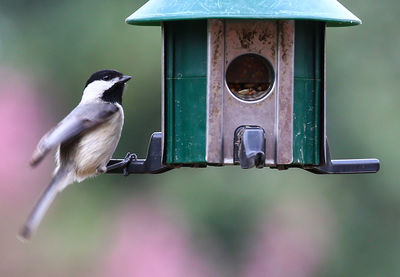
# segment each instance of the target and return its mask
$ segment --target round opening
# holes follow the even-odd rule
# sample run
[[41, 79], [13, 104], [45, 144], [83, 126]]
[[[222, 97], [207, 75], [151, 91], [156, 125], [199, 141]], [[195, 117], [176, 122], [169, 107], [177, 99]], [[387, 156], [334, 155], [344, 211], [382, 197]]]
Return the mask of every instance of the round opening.
[[235, 58], [229, 65], [226, 72], [226, 79], [227, 85], [232, 94], [241, 100], [250, 101], [255, 101], [267, 96], [273, 87], [274, 79], [274, 71], [272, 66], [266, 58], [256, 54], [245, 54]]

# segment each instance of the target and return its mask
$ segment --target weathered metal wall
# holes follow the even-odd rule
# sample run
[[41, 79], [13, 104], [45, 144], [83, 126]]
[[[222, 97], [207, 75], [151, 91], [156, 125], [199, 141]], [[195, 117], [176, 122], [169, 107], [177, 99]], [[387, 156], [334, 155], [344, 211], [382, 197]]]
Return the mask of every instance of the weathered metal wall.
[[324, 78], [325, 40], [325, 23], [313, 21], [297, 21], [295, 28], [295, 55], [294, 88], [294, 138], [293, 153], [295, 165], [319, 165], [321, 156], [321, 147], [323, 142], [324, 122]]
[[207, 21], [166, 22], [164, 25], [164, 67], [165, 76], [164, 93], [164, 161], [168, 164], [199, 164], [205, 163], [206, 109], [207, 58]]
[[[266, 140], [266, 165], [274, 166], [278, 164], [291, 164], [293, 157], [292, 153], [293, 127], [292, 119], [293, 115], [293, 74], [294, 52], [294, 21], [229, 20], [213, 19], [209, 21], [209, 51], [208, 100], [207, 123], [207, 162], [213, 164], [233, 164], [233, 148], [235, 130], [242, 125], [255, 125], [264, 129]], [[245, 101], [234, 96], [227, 85], [225, 74], [230, 63], [238, 57], [245, 54], [256, 54], [266, 59], [272, 66], [274, 73], [273, 86], [267, 95], [256, 101]]]

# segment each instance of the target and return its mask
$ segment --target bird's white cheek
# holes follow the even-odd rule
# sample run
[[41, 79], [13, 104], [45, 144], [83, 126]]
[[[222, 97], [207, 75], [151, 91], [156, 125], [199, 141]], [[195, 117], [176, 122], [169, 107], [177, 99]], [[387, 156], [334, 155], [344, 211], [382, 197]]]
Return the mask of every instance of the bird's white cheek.
[[103, 93], [114, 85], [117, 80], [103, 81], [105, 80], [98, 80], [91, 83], [85, 88], [83, 93], [81, 102], [90, 102], [99, 99], [103, 96]]

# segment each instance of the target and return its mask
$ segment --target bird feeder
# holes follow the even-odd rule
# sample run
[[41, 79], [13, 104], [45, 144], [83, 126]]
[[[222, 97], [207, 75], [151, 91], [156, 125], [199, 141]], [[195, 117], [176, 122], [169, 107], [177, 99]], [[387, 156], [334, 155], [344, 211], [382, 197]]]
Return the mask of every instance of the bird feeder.
[[285, 169], [293, 167], [302, 168], [315, 173], [373, 173], [379, 170], [378, 159], [331, 160], [326, 134], [325, 28], [357, 25], [362, 22], [336, 0], [268, 0], [264, 1], [248, 0], [211, 0], [207, 1], [189, 0], [150, 0], [125, 20], [132, 25], [162, 25], [162, 132], [153, 134], [146, 160], [133, 161], [128, 172], [141, 173], [157, 173], [172, 168], [184, 166], [194, 167], [239, 165], [243, 168], [262, 167]]

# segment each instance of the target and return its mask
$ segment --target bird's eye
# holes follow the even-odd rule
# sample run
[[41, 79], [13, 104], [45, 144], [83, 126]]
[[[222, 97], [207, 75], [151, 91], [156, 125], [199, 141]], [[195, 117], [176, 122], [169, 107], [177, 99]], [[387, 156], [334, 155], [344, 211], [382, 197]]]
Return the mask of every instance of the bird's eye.
[[109, 75], [107, 75], [103, 77], [103, 80], [107, 81], [112, 79], [111, 78]]

